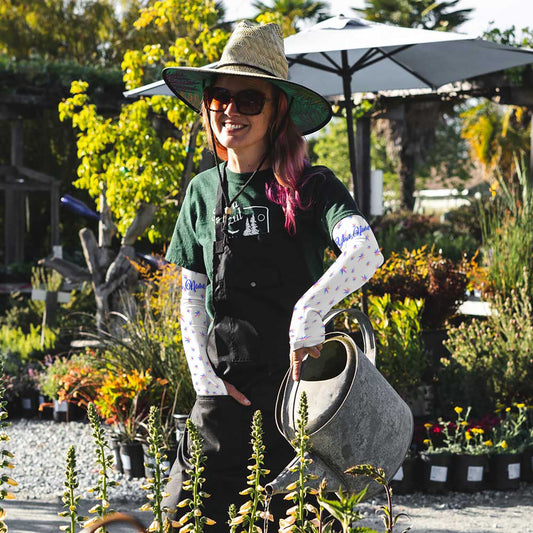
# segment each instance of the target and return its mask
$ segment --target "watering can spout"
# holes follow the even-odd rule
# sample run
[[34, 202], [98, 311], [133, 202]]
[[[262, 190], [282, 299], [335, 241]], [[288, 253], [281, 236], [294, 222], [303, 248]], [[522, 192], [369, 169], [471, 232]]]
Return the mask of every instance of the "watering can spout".
[[[318, 490], [320, 484], [325, 481], [328, 492], [335, 492], [344, 485], [337, 474], [321, 459], [316, 454], [310, 453], [306, 453], [306, 458], [311, 460], [306, 469], [307, 473], [312, 475], [313, 479], [310, 480], [307, 485]], [[299, 476], [298, 468], [299, 458], [295, 457], [274, 480], [265, 486], [268, 495], [272, 495], [291, 492], [286, 488], [298, 480]]]

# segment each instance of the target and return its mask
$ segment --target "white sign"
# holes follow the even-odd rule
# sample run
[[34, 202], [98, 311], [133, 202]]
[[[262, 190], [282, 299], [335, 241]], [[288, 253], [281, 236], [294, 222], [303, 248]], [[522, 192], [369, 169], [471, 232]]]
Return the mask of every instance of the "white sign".
[[508, 479], [512, 480], [513, 479], [519, 479], [520, 477], [520, 463], [513, 463], [508, 465]]
[[436, 466], [432, 465], [431, 467], [430, 474], [430, 481], [442, 482], [446, 482], [447, 478], [448, 467], [444, 466]]
[[124, 470], [131, 470], [131, 459], [129, 455], [126, 455], [120, 454], [121, 461]]
[[467, 470], [467, 481], [472, 482], [481, 482], [483, 478], [483, 473], [484, 469], [483, 466], [469, 466]]

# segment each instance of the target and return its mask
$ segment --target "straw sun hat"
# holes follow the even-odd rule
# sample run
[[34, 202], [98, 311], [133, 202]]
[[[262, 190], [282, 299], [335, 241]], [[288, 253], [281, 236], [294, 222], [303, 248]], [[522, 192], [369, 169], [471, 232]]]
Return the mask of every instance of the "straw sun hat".
[[166, 84], [179, 98], [197, 112], [201, 109], [204, 88], [212, 84], [217, 76], [224, 75], [243, 76], [263, 79], [280, 88], [287, 96], [291, 103], [290, 114], [296, 126], [303, 135], [319, 130], [330, 120], [332, 113], [330, 105], [321, 95], [310, 89], [288, 80], [288, 63], [284, 53], [283, 39], [280, 27], [276, 24], [256, 25], [246, 21], [241, 21], [230, 36], [219, 62], [208, 67], [197, 68], [187, 67], [169, 67], [164, 69], [162, 75]]

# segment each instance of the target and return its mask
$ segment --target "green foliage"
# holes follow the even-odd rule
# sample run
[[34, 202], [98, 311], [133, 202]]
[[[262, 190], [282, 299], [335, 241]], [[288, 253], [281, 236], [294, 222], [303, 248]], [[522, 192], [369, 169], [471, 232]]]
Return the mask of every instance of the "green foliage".
[[453, 384], [455, 391], [455, 401], [472, 400], [473, 407], [494, 408], [494, 403], [533, 402], [533, 312], [527, 282], [512, 292], [505, 298], [498, 294], [491, 300], [491, 314], [485, 319], [474, 318], [470, 323], [463, 322], [457, 326], [448, 328], [448, 340], [444, 343], [452, 355], [452, 360], [442, 360], [444, 367], [438, 379], [445, 385]]
[[[108, 118], [100, 114], [87, 95], [88, 84], [79, 80], [72, 84], [70, 97], [59, 104], [60, 120], [70, 120], [78, 132], [78, 155], [80, 162], [76, 186], [88, 192], [96, 200], [104, 189], [119, 232], [123, 235], [134, 219], [139, 208], [145, 203], [159, 207], [153, 222], [146, 235], [152, 242], [170, 233], [176, 217], [175, 202], [179, 204], [180, 180], [185, 172], [185, 163], [191, 148], [194, 164], [198, 163], [202, 150], [201, 139], [195, 134], [199, 118], [177, 98], [158, 96], [138, 100], [123, 106], [119, 118]], [[157, 33], [168, 27], [175, 29], [171, 46], [166, 50], [159, 44], [146, 44], [140, 49], [129, 50], [124, 56], [122, 66], [126, 88], [141, 86], [146, 72], [163, 62], [167, 65], [198, 66], [217, 60], [228, 36], [224, 29], [211, 27], [217, 22], [218, 13], [213, 2], [165, 0], [144, 8], [135, 24], [137, 29], [157, 28]], [[154, 122], [154, 116], [160, 116], [164, 128]]]
[[185, 471], [191, 477], [183, 483], [183, 490], [191, 492], [191, 497], [185, 499], [178, 503], [178, 508], [183, 508], [188, 507], [189, 510], [177, 521], [172, 521], [173, 527], [178, 527], [182, 533], [186, 533], [194, 531], [194, 533], [202, 533], [205, 525], [214, 525], [215, 521], [203, 515], [203, 499], [210, 496], [201, 490], [202, 486], [205, 482], [203, 465], [206, 459], [202, 452], [203, 440], [192, 420], [187, 419], [187, 429], [191, 444], [190, 447], [190, 458], [191, 468]]
[[195, 400], [195, 395], [183, 348], [179, 322], [179, 304], [181, 293], [181, 277], [180, 270], [171, 264], [145, 280], [145, 285], [141, 292], [136, 306], [130, 306], [124, 314], [118, 315], [123, 321], [121, 329], [116, 333], [108, 333], [96, 337], [104, 343], [106, 350], [102, 355], [110, 365], [129, 371], [150, 371], [155, 378], [168, 379], [170, 397], [178, 393], [177, 404], [178, 412], [187, 413]]
[[329, 499], [319, 494], [318, 499], [320, 506], [330, 513], [332, 517], [341, 524], [343, 533], [347, 533], [353, 531], [353, 523], [363, 518], [363, 515], [355, 508], [364, 498], [367, 491], [367, 486], [361, 492], [352, 494], [345, 494], [341, 489], [338, 491], [336, 499]]
[[488, 291], [494, 291], [505, 297], [509, 295], [511, 291], [528, 281], [522, 271], [526, 269], [526, 276], [533, 272], [533, 187], [523, 164], [517, 164], [516, 182], [510, 182], [503, 178], [502, 173], [497, 173], [497, 182], [493, 189], [494, 195], [491, 203], [480, 206], [479, 215], [481, 224], [484, 256], [484, 263], [489, 284]]
[[422, 380], [427, 364], [420, 335], [421, 327], [420, 320], [423, 303], [421, 299], [415, 300], [408, 298], [402, 301], [393, 301], [388, 293], [383, 296], [370, 296], [368, 300], [369, 308], [369, 315], [375, 328], [377, 348], [377, 366], [380, 371], [398, 393], [405, 399], [414, 399], [418, 385], [422, 385]]
[[68, 533], [76, 533], [77, 526], [81, 525], [86, 521], [86, 517], [78, 516], [78, 507], [81, 496], [74, 493], [79, 486], [76, 467], [76, 459], [75, 446], [71, 445], [68, 450], [66, 462], [65, 479], [64, 485], [65, 489], [62, 498], [66, 510], [58, 513], [60, 517], [69, 518], [69, 524], [65, 526], [61, 526], [62, 530]]
[[390, 295], [391, 301], [401, 301], [406, 298], [423, 300], [424, 306], [421, 318], [421, 323], [424, 328], [437, 328], [442, 326], [456, 311], [461, 302], [464, 301], [467, 284], [466, 264], [455, 264], [433, 250], [429, 251], [425, 245], [419, 249], [410, 251], [406, 249], [400, 254], [393, 252], [383, 265], [371, 279], [368, 285], [370, 293], [377, 296]]
[[524, 450], [528, 443], [528, 408], [523, 402], [510, 407], [505, 407], [501, 406], [497, 410], [500, 416], [499, 423], [492, 428], [492, 440], [494, 444], [493, 453], [520, 453]]
[[57, 337], [55, 333], [48, 328], [44, 327], [44, 334], [40, 325], [36, 326], [30, 323], [30, 329], [29, 333], [24, 333], [20, 327], [14, 328], [4, 325], [0, 326], [0, 351], [3, 364], [9, 359], [16, 359], [20, 361], [28, 361], [32, 359], [36, 359], [54, 347]]
[[148, 419], [148, 434], [147, 439], [148, 447], [147, 454], [149, 458], [147, 463], [150, 467], [152, 471], [152, 476], [142, 488], [147, 491], [148, 503], [142, 506], [141, 511], [152, 511], [154, 519], [149, 527], [149, 531], [159, 533], [163, 533], [167, 532], [170, 525], [168, 517], [163, 514], [170, 510], [162, 505], [162, 501], [164, 496], [164, 489], [169, 480], [168, 474], [165, 470], [169, 468], [163, 464], [166, 460], [166, 456], [163, 451], [164, 440], [161, 432], [160, 419], [158, 410], [155, 406], [151, 406]]

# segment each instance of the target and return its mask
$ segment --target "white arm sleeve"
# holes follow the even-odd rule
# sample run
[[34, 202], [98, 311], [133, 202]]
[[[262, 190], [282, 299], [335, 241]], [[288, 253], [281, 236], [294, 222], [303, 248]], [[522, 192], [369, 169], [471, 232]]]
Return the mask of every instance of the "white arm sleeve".
[[358, 289], [369, 280], [383, 262], [383, 258], [374, 234], [365, 219], [357, 215], [352, 215], [341, 220], [333, 229], [332, 236], [341, 251], [339, 256], [326, 272], [322, 276], [300, 299], [294, 309], [289, 332], [291, 351], [303, 347], [315, 346], [323, 342], [325, 337], [323, 318], [332, 307], [350, 294]]
[[207, 276], [182, 268], [182, 290], [180, 310], [180, 323], [184, 350], [191, 375], [193, 385], [197, 395], [226, 395], [227, 391], [223, 382], [215, 373], [208, 358], [206, 348], [208, 327], [209, 323], [205, 303]]

